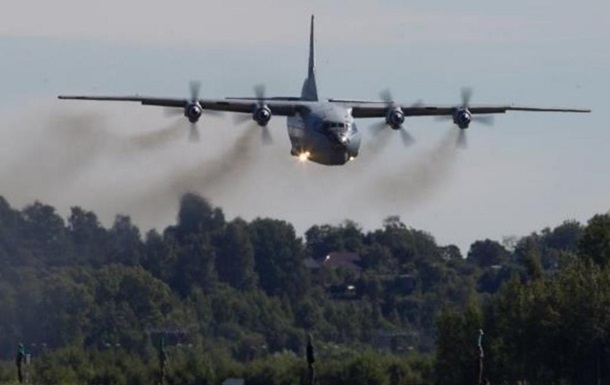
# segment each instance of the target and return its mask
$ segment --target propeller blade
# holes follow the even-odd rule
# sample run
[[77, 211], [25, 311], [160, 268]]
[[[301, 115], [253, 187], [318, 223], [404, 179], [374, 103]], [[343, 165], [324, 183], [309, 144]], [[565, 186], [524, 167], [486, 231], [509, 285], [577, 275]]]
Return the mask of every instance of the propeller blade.
[[468, 87], [465, 87], [461, 89], [461, 93], [462, 105], [465, 109], [466, 108], [469, 106], [472, 95], [472, 88]]
[[[379, 97], [384, 103], [389, 106], [393, 104], [395, 101], [391, 92], [390, 89], [385, 89], [380, 92]], [[415, 108], [424, 106], [423, 100], [419, 99], [418, 100], [410, 105], [411, 107], [415, 107]]]
[[199, 99], [199, 93], [201, 85], [201, 82], [197, 81], [191, 81], [189, 84], [190, 91], [191, 101], [195, 101]]
[[472, 120], [475, 122], [485, 125], [491, 126], [492, 125], [493, 125], [495, 120], [493, 115], [481, 115], [477, 116], [473, 116]]
[[200, 137], [198, 129], [196, 123], [191, 123], [190, 126], [189, 136], [189, 140], [192, 142], [198, 142], [200, 141]]
[[259, 84], [259, 85], [254, 86], [254, 92], [259, 104], [262, 104], [263, 100], [264, 102], [266, 92], [266, 88], [263, 84]]
[[270, 132], [268, 127], [267, 126], [263, 126], [261, 127], [262, 131], [262, 140], [263, 144], [268, 145], [273, 144], [273, 139]]
[[415, 140], [411, 134], [403, 127], [402, 126], [400, 130], [402, 141], [404, 146], [407, 147], [415, 143]]
[[393, 97], [391, 92], [389, 89], [385, 89], [380, 92], [380, 99], [388, 105], [390, 105], [394, 102]]
[[457, 137], [456, 146], [458, 148], [465, 149], [468, 147], [466, 130], [464, 129], [459, 129], [459, 132]]

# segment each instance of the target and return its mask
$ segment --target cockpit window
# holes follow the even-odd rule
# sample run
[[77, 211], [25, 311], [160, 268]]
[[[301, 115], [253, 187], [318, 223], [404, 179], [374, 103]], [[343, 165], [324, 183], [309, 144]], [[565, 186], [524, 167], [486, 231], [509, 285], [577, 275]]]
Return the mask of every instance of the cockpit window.
[[[323, 126], [326, 129], [341, 129], [346, 128], [346, 125], [345, 123], [332, 122], [325, 122]], [[349, 127], [349, 125], [347, 125], [348, 129]]]

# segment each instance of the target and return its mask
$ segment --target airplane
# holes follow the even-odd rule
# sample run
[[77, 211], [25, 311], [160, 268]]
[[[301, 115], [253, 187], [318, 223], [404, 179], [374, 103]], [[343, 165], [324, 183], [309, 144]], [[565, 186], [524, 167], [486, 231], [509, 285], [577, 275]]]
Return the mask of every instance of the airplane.
[[174, 98], [131, 96], [58, 96], [59, 99], [138, 102], [144, 105], [161, 106], [182, 112], [191, 124], [191, 137], [198, 138], [196, 124], [204, 114], [221, 111], [241, 114], [249, 120], [250, 115], [255, 123], [262, 128], [263, 141], [270, 142], [270, 136], [267, 126], [273, 116], [285, 116], [291, 145], [290, 153], [303, 161], [307, 160], [324, 165], [342, 165], [358, 157], [362, 137], [354, 119], [365, 118], [383, 118], [377, 128], [387, 127], [401, 132], [404, 144], [412, 142], [410, 135], [403, 127], [406, 117], [423, 116], [434, 116], [451, 120], [460, 130], [458, 144], [466, 139], [462, 135], [472, 122], [491, 124], [493, 115], [512, 111], [565, 112], [588, 113], [589, 109], [557, 108], [543, 108], [509, 105], [470, 105], [471, 91], [467, 89], [462, 89], [462, 103], [458, 105], [439, 106], [420, 103], [409, 105], [394, 102], [389, 91], [383, 92], [380, 101], [369, 101], [330, 99], [323, 101], [319, 100], [315, 73], [314, 42], [314, 18], [312, 14], [310, 26], [308, 70], [307, 76], [303, 84], [300, 97], [265, 97], [264, 86], [255, 87], [255, 97], [228, 98], [222, 99], [199, 99], [199, 83], [191, 83], [191, 98]]

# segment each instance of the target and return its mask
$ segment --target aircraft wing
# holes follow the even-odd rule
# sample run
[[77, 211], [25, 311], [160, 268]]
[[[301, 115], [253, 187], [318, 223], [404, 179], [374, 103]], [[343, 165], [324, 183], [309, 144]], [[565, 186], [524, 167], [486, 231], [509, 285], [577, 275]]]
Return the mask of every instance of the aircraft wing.
[[[405, 116], [433, 116], [452, 115], [458, 106], [440, 106], [420, 104], [412, 105], [403, 105], [391, 103], [379, 102], [366, 102], [344, 101], [333, 99], [332, 102], [343, 103], [352, 108], [352, 114], [354, 118], [376, 118], [385, 117], [389, 108], [400, 108]], [[505, 113], [509, 111], [555, 112], [588, 113], [592, 111], [588, 109], [560, 108], [543, 108], [523, 106], [507, 105], [470, 105], [467, 107], [472, 115], [481, 114], [494, 114]]]
[[[385, 117], [389, 108], [400, 108], [406, 116], [451, 116], [459, 106], [448, 105], [444, 106], [419, 104], [411, 105], [404, 105], [393, 103], [370, 101], [361, 101], [330, 99], [330, 102], [340, 104], [352, 109], [352, 117], [357, 118], [374, 118]], [[143, 105], [160, 106], [174, 108], [185, 108], [192, 100], [185, 98], [169, 98], [134, 96], [59, 96], [58, 99], [79, 100], [106, 101], [139, 102]], [[197, 99], [198, 103], [205, 110], [245, 113], [252, 113], [259, 103], [258, 98], [227, 98], [223, 99]], [[590, 109], [556, 108], [544, 108], [509, 105], [469, 105], [468, 109], [472, 115], [505, 113], [509, 111], [563, 112], [589, 113]], [[308, 108], [311, 102], [296, 100], [298, 98], [265, 98], [263, 102], [271, 110], [273, 115], [280, 116], [288, 116], [292, 115], [301, 108]]]
[[[126, 102], [137, 102], [143, 105], [158, 106], [173, 108], [185, 108], [192, 100], [185, 98], [166, 98], [154, 97], [132, 96], [69, 96], [59, 95], [58, 99], [69, 100], [111, 101]], [[241, 99], [233, 98], [225, 99], [196, 99], [203, 110], [223, 111], [227, 112], [252, 113], [259, 103], [258, 99], [252, 98], [245, 98]], [[264, 99], [264, 104], [271, 110], [273, 115], [280, 116], [284, 116], [293, 115], [297, 110], [306, 104], [287, 99]]]

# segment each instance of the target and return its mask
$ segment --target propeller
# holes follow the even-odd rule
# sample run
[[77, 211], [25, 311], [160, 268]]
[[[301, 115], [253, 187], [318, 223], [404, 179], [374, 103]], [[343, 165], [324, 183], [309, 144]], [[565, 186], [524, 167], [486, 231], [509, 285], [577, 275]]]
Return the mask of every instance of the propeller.
[[[199, 95], [201, 86], [201, 82], [197, 81], [189, 81], [189, 99], [187, 104], [184, 108], [168, 107], [164, 109], [164, 114], [169, 117], [178, 116], [186, 116], [189, 121], [189, 140], [194, 142], [199, 141], [200, 137], [197, 125], [199, 118], [204, 112], [199, 102]], [[205, 114], [219, 116], [223, 114], [219, 111], [205, 110]], [[188, 110], [192, 108], [192, 112]], [[189, 117], [189, 113], [193, 115]]]
[[[190, 103], [195, 106], [195, 103], [199, 103], [199, 95], [201, 84], [199, 81], [189, 81], [190, 99]], [[200, 137], [197, 125], [197, 121], [191, 121], [190, 120], [189, 140], [192, 142], [196, 142], [200, 141]]]
[[388, 106], [392, 105], [394, 101], [394, 100], [393, 96], [390, 90], [390, 89], [385, 88], [387, 89], [382, 90], [379, 95], [380, 99]]
[[266, 92], [266, 86], [262, 84], [258, 84], [253, 87], [254, 93], [260, 106], [261, 105], [265, 102], [264, 101]]
[[[234, 114], [234, 122], [237, 124], [243, 124], [247, 122], [250, 122], [257, 127], [261, 129], [261, 139], [263, 144], [271, 144], [274, 142], [267, 124], [261, 125], [257, 123], [254, 119], [252, 114], [241, 114], [237, 113], [239, 114]], [[257, 109], [265, 106], [265, 102], [266, 86], [260, 84], [253, 87], [254, 94], [257, 100]]]
[[[415, 141], [411, 134], [406, 130], [402, 123], [404, 120], [404, 115], [400, 110], [400, 115], [395, 118], [400, 121], [399, 126], [399, 130], [401, 134], [401, 138], [404, 146], [408, 146], [412, 145]], [[385, 103], [388, 110], [388, 114], [393, 113], [389, 111], [394, 105], [394, 100], [391, 92], [388, 88], [380, 92], [380, 99]], [[371, 126], [372, 131], [374, 136], [380, 135], [381, 131], [391, 125], [388, 124], [388, 119], [386, 116], [386, 120], [375, 124]], [[421, 102], [416, 103], [421, 105]]]
[[461, 90], [461, 95], [462, 107], [464, 108], [468, 108], [472, 95], [473, 92], [471, 87], [462, 87]]
[[[254, 92], [258, 102], [258, 106], [262, 106], [265, 104], [265, 100], [266, 88], [262, 83], [258, 85], [254, 86]], [[272, 144], [273, 140], [267, 124], [261, 126], [262, 130], [261, 136], [263, 144]]]
[[466, 149], [468, 146], [466, 131], [464, 129], [460, 129], [458, 133], [457, 139], [456, 142], [456, 147], [459, 148]]
[[[472, 97], [473, 91], [471, 87], [463, 87], [461, 90], [462, 106], [464, 109], [468, 109], [470, 105], [470, 101]], [[490, 126], [493, 125], [495, 120], [493, 115], [473, 115], [471, 121]]]
[[[489, 126], [493, 125], [494, 121], [494, 115], [472, 115], [469, 109], [473, 91], [471, 87], [463, 87], [461, 90], [461, 105], [455, 108], [454, 113], [449, 116], [440, 116], [436, 117], [436, 120], [452, 120], [454, 124], [458, 126], [460, 130], [456, 143], [456, 147], [461, 148], [467, 148], [467, 139], [466, 130], [471, 122], [475, 122]], [[464, 121], [460, 121], [461, 118]]]
[[198, 101], [199, 99], [199, 95], [201, 86], [201, 82], [199, 81], [191, 81], [189, 82], [190, 98], [191, 102]]

